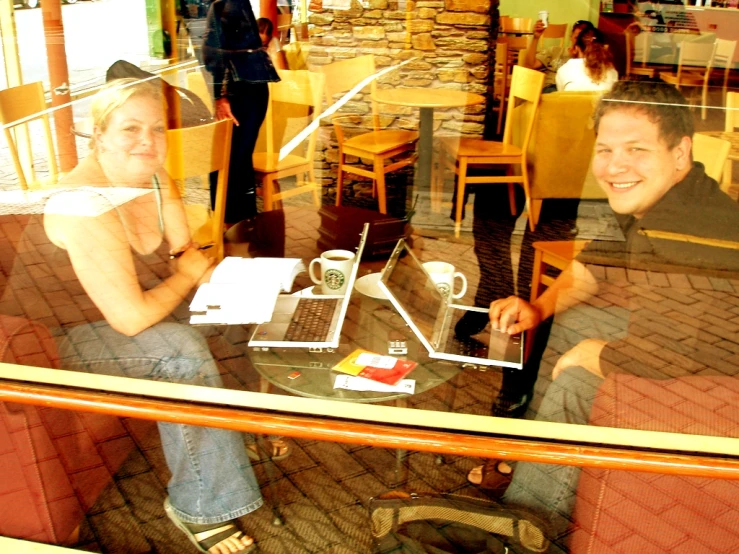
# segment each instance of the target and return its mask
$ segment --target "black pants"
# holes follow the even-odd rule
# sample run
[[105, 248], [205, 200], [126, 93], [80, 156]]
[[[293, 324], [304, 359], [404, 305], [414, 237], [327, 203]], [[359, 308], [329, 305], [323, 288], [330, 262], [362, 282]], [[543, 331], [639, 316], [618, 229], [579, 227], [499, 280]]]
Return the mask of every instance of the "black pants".
[[[232, 224], [254, 216], [257, 212], [256, 201], [256, 183], [252, 157], [261, 126], [267, 111], [269, 92], [268, 83], [255, 83], [238, 82], [229, 84], [228, 98], [233, 114], [240, 126], [234, 126], [233, 131], [226, 205], [225, 222]], [[211, 173], [210, 178], [211, 202], [214, 207], [217, 185], [217, 174]]]
[[[507, 185], [484, 185], [476, 188], [475, 194], [473, 227], [474, 249], [480, 268], [480, 280], [475, 298], [475, 306], [488, 307], [493, 300], [504, 298], [515, 294], [511, 253], [511, 238], [517, 217], [511, 216], [509, 206]], [[550, 200], [544, 201], [537, 229], [533, 232], [526, 225], [517, 272], [518, 296], [529, 300], [534, 256], [533, 241], [573, 240], [572, 230], [576, 223], [579, 200]], [[522, 370], [504, 368], [502, 387], [509, 394], [524, 394], [532, 389], [537, 379], [539, 367], [548, 339], [552, 321], [550, 319], [541, 323], [536, 332], [532, 350]], [[521, 186], [515, 186], [518, 214], [523, 209], [524, 197]]]

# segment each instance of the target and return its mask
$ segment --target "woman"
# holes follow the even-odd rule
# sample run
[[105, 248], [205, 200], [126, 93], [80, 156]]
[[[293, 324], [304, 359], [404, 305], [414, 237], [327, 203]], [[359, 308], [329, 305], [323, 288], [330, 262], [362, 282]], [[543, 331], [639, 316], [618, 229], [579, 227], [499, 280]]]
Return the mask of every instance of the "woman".
[[[203, 54], [206, 67], [212, 73], [217, 120], [228, 118], [234, 120], [225, 221], [227, 227], [256, 215], [256, 186], [252, 158], [261, 125], [266, 114], [269, 96], [268, 83], [280, 80], [267, 52], [263, 48], [256, 21], [248, 0], [216, 0], [209, 8], [203, 46]], [[211, 174], [211, 202], [215, 202], [216, 176]]]
[[[34, 287], [31, 295], [37, 303], [48, 302], [48, 313], [57, 314], [61, 365], [63, 369], [214, 387], [222, 386], [217, 367], [202, 336], [191, 327], [164, 321], [198, 284], [208, 279], [214, 262], [191, 242], [183, 205], [162, 167], [166, 155], [165, 118], [161, 88], [132, 79], [111, 81], [93, 100], [94, 131], [91, 154], [60, 182], [62, 189], [51, 196], [45, 207], [43, 225], [29, 226], [38, 235], [21, 244], [26, 248], [35, 248], [33, 264], [15, 268], [8, 287], [16, 299]], [[241, 434], [229, 431], [165, 423], [158, 423], [165, 456], [171, 475], [165, 507], [168, 516], [202, 552], [226, 554], [251, 550], [255, 541], [239, 532], [234, 520], [261, 507], [262, 499]], [[174, 262], [169, 261], [172, 254], [180, 254]], [[66, 312], [54, 307], [62, 304]]]
[[618, 74], [613, 64], [613, 57], [602, 33], [596, 29], [581, 31], [570, 51], [571, 58], [556, 73], [556, 85], [558, 91], [608, 91], [618, 79]]
[[267, 18], [259, 18], [257, 20], [259, 35], [262, 42], [262, 47], [266, 49], [274, 66], [278, 69], [283, 70], [288, 69], [286, 58], [279, 39], [273, 36], [273, 23]]

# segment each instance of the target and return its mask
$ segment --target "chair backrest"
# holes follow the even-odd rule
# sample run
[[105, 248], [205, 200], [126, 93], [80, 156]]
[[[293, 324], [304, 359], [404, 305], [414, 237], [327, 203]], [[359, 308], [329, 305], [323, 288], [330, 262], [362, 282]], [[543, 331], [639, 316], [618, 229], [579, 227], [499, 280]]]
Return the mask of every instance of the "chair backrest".
[[[336, 100], [335, 96], [351, 89], [363, 80], [375, 73], [374, 55], [370, 54], [345, 60], [338, 61], [331, 64], [320, 67], [320, 71], [325, 77], [325, 88], [327, 100], [329, 105], [333, 104]], [[373, 124], [376, 131], [380, 128], [379, 113], [376, 103], [372, 100]], [[372, 93], [376, 87], [374, 79], [370, 85]], [[340, 132], [340, 128], [336, 126], [336, 131]]]
[[212, 114], [214, 111], [213, 101], [203, 74], [199, 69], [186, 74], [186, 88], [200, 98]]
[[734, 132], [739, 126], [739, 92], [728, 92], [727, 95], [726, 101], [725, 132]]
[[216, 199], [212, 215], [211, 227], [216, 259], [221, 260], [224, 254], [223, 239], [225, 214], [233, 120], [225, 119], [199, 126], [168, 130], [166, 134], [168, 147], [165, 168], [171, 178], [180, 181], [193, 177], [200, 177], [207, 180], [210, 172], [218, 171]]
[[500, 41], [496, 43], [495, 58], [495, 78], [494, 85], [496, 97], [500, 97], [503, 102], [505, 100], [507, 93], [507, 87], [509, 75], [509, 66], [508, 47], [506, 41]]
[[713, 68], [724, 68], [724, 78], [723, 87], [726, 88], [728, 81], [729, 74], [733, 64], [733, 60], [737, 42], [736, 40], [732, 41], [723, 39], [716, 39], [716, 47], [713, 60]]
[[720, 183], [726, 161], [731, 149], [731, 144], [729, 141], [697, 133], [693, 137], [693, 159], [702, 163], [705, 167], [706, 174]]
[[[278, 70], [281, 81], [269, 84], [270, 91], [268, 108], [263, 127], [265, 134], [265, 142], [266, 150], [269, 155], [277, 154], [280, 148], [285, 145], [306, 127], [321, 111], [325, 82], [325, 76], [321, 73], [312, 72], [304, 70]], [[312, 161], [314, 155], [318, 126], [314, 131], [310, 133], [307, 143], [303, 141], [303, 156]]]
[[567, 34], [568, 24], [555, 24], [549, 23], [542, 35], [542, 39], [559, 39], [559, 45], [562, 49], [565, 45], [565, 38]]
[[704, 80], [707, 82], [713, 64], [713, 60], [716, 48], [716, 43], [707, 43], [685, 40], [680, 45], [680, 51], [678, 61], [677, 81], [677, 86], [680, 86], [680, 79], [685, 69], [696, 68], [704, 72]]
[[630, 75], [632, 71], [632, 67], [638, 65], [644, 67], [647, 63], [651, 46], [651, 33], [647, 32], [638, 32], [631, 28], [627, 28], [624, 32], [625, 45], [626, 49], [626, 75]]
[[21, 187], [26, 190], [29, 185], [36, 183], [36, 172], [31, 148], [29, 123], [38, 119], [42, 125], [49, 174], [48, 183], [53, 184], [58, 180], [59, 173], [48, 113], [42, 83], [36, 82], [29, 84], [13, 87], [0, 91], [0, 121], [4, 126], [4, 132]]
[[[514, 66], [512, 76], [508, 101], [507, 114], [503, 138], [503, 142], [507, 144], [515, 143], [522, 148], [525, 156], [534, 125], [536, 113], [541, 96], [545, 76], [542, 72], [525, 68], [520, 66]], [[517, 139], [514, 139], [514, 127], [515, 126]]]

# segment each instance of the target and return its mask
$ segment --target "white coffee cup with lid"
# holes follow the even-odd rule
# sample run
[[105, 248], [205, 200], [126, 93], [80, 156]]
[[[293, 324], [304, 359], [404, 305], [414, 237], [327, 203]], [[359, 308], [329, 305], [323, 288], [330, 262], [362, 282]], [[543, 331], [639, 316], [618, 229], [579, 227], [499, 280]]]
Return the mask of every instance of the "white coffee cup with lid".
[[[423, 266], [430, 276], [443, 296], [447, 299], [458, 299], [465, 295], [467, 287], [466, 277], [461, 272], [455, 271], [455, 267], [450, 263], [438, 261], [423, 262]], [[454, 293], [455, 281], [457, 279], [461, 280], [461, 288], [459, 292]]]
[[549, 15], [548, 11], [544, 10], [538, 12], [538, 18], [543, 24], [545, 28], [548, 27], [548, 19]]

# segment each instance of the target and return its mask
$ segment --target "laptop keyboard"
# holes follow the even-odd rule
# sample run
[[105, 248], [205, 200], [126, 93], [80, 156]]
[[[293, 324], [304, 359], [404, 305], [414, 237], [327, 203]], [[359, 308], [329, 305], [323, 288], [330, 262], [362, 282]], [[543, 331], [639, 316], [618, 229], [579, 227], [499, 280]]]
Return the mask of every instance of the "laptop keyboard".
[[457, 338], [453, 332], [450, 332], [448, 338], [445, 351], [447, 353], [462, 356], [482, 358], [488, 358], [488, 345], [472, 337], [462, 338]]
[[326, 340], [337, 304], [340, 299], [327, 299], [301, 298], [298, 303], [292, 319], [286, 332], [285, 339], [291, 341], [320, 342]]

